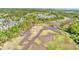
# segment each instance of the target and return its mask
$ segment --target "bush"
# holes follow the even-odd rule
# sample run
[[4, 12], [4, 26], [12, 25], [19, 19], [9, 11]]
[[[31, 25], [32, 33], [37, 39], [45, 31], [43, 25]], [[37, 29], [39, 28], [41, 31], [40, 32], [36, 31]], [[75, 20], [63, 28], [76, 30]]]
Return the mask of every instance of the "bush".
[[70, 25], [66, 30], [66, 32], [70, 33], [72, 39], [74, 39], [74, 40], [78, 45], [79, 43], [79, 21], [76, 21]]
[[47, 48], [50, 50], [69, 50], [78, 49], [77, 45], [75, 44], [73, 40], [66, 36], [62, 35], [56, 35], [56, 37], [52, 40], [47, 43]]
[[71, 33], [75, 34], [79, 34], [79, 21], [75, 22], [74, 23], [70, 25], [69, 29]]

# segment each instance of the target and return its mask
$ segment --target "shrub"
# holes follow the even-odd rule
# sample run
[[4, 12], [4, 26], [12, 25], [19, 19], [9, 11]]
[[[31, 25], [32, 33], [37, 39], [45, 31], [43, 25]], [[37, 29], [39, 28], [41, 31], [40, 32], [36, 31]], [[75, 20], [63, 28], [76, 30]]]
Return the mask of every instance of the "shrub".
[[79, 21], [76, 21], [70, 25], [66, 30], [66, 32], [70, 33], [72, 39], [74, 39], [74, 40], [78, 45], [79, 43]]
[[72, 49], [78, 49], [78, 47], [74, 42], [73, 40], [66, 36], [62, 35], [56, 35], [56, 37], [52, 40], [47, 43], [47, 48], [50, 50], [70, 50], [68, 49], [72, 50], [70, 49], [74, 50]]

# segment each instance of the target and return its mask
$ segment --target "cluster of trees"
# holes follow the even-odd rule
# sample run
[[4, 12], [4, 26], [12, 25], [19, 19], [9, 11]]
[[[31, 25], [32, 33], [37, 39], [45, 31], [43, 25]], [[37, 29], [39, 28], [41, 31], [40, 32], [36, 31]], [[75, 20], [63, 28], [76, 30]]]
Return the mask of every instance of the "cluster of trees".
[[26, 24], [26, 22], [23, 22], [10, 28], [7, 29], [9, 30], [0, 30], [0, 44], [12, 39], [13, 38], [17, 37], [18, 36], [22, 33], [22, 31], [29, 29], [31, 26], [31, 24]]
[[72, 39], [78, 44], [79, 44], [79, 21], [75, 21], [65, 30], [69, 33], [70, 33]]

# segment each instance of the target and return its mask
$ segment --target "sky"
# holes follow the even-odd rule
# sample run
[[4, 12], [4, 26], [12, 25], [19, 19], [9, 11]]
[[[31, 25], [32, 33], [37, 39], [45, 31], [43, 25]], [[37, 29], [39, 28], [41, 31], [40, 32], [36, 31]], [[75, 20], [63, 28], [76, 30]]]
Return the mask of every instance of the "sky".
[[0, 0], [0, 8], [79, 8], [79, 1], [77, 0]]

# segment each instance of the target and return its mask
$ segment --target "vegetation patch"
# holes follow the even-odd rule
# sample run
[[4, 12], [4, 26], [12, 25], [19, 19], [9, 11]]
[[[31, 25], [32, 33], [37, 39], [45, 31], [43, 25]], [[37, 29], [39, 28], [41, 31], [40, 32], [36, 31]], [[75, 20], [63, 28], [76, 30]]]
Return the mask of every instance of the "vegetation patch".
[[71, 36], [70, 36], [78, 45], [79, 43], [79, 21], [77, 21], [73, 22], [68, 28], [67, 27], [65, 31], [69, 33], [70, 33]]
[[35, 41], [36, 44], [38, 45], [42, 44], [42, 41], [41, 40], [37, 38]]
[[61, 35], [56, 35], [54, 39], [51, 40], [53, 41], [49, 41], [45, 46], [50, 50], [68, 50], [79, 49], [77, 45], [73, 42], [73, 40], [68, 37]]

